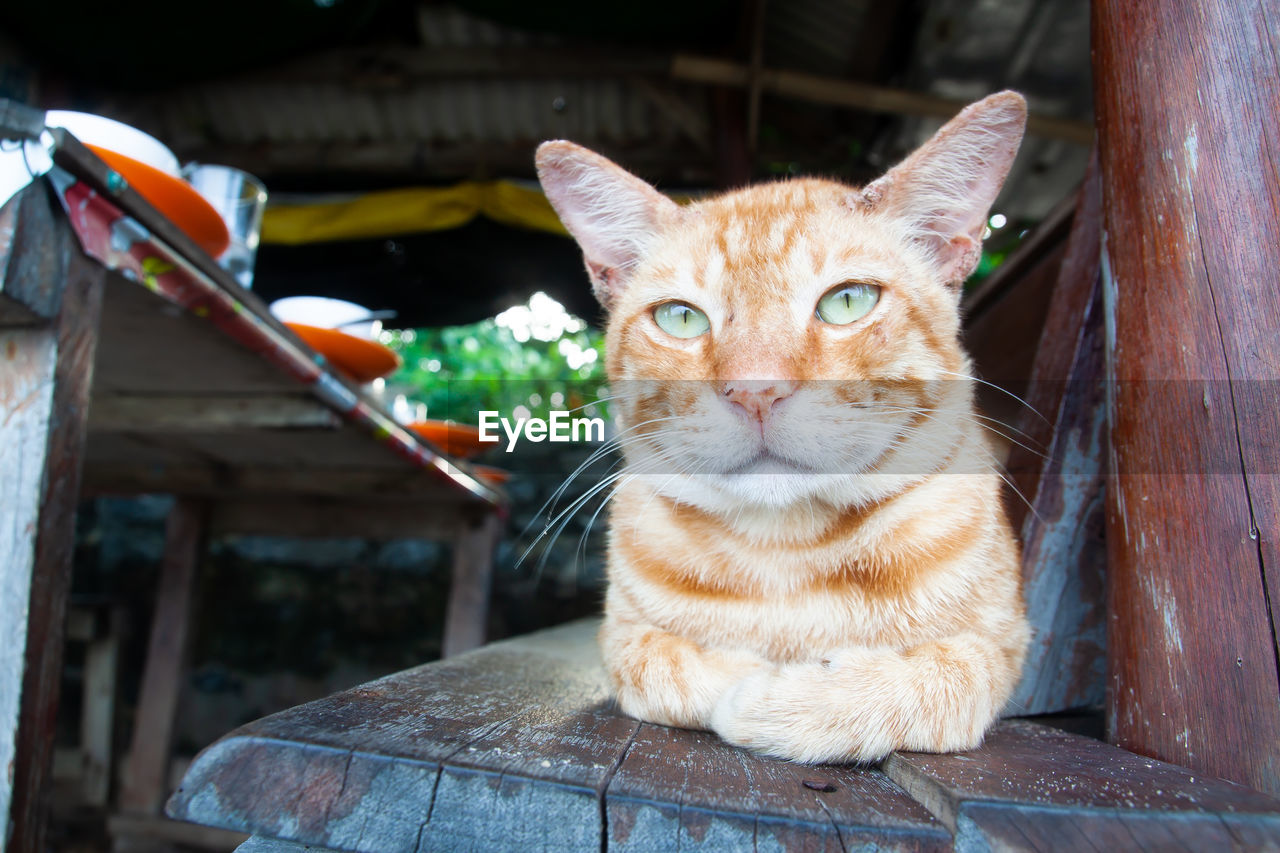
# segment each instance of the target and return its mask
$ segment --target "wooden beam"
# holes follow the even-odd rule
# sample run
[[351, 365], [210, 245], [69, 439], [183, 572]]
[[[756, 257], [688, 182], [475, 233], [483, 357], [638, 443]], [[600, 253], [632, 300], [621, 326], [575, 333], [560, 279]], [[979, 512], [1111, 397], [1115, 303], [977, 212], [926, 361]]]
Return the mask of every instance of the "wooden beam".
[[90, 431], [145, 432], [241, 432], [262, 429], [337, 429], [343, 422], [340, 416], [329, 407], [309, 396], [144, 395], [112, 394], [95, 397], [92, 401], [89, 425]]
[[665, 54], [637, 51], [618, 47], [600, 48], [557, 46], [452, 46], [408, 47], [382, 45], [370, 48], [341, 48], [318, 53], [268, 69], [253, 71], [230, 80], [224, 85], [245, 88], [284, 84], [317, 84], [336, 83], [368, 89], [401, 89], [419, 82], [473, 78], [624, 77], [637, 74], [657, 76], [665, 72], [669, 59]]
[[80, 750], [83, 757], [82, 770], [82, 784], [86, 803], [103, 808], [108, 804], [112, 776], [114, 744], [117, 673], [120, 637], [115, 614], [108, 614], [107, 619], [112, 623], [102, 636], [93, 638], [89, 643], [85, 655], [80, 737]]
[[427, 500], [438, 497], [443, 501], [456, 503], [457, 491], [431, 472], [413, 468], [383, 470], [351, 467], [321, 468], [294, 468], [272, 467], [234, 468], [219, 465], [143, 466], [92, 460], [85, 470], [84, 492], [89, 495], [167, 493], [209, 496], [213, 498], [240, 495], [282, 495]]
[[[759, 85], [767, 93], [826, 105], [878, 112], [950, 118], [967, 106], [967, 102], [942, 97], [791, 71], [763, 68], [758, 75]], [[673, 58], [670, 73], [674, 79], [725, 87], [750, 88], [753, 76], [749, 65], [702, 56], [678, 55]], [[1034, 135], [1084, 145], [1092, 144], [1093, 128], [1086, 122], [1033, 114], [1028, 118], [1027, 133]]]
[[201, 501], [181, 497], [175, 503], [169, 515], [163, 560], [147, 655], [129, 752], [126, 759], [119, 802], [122, 810], [131, 814], [158, 815], [167, 794], [167, 777], [176, 709], [182, 683], [190, 624], [191, 602], [206, 530], [207, 507]]
[[1274, 47], [1280, 37], [1280, 17], [1274, 3], [1240, 5], [1222, 0], [1157, 0], [1139, 5], [1123, 0], [1095, 0], [1092, 7], [1093, 77], [1105, 202], [1104, 295], [1112, 468], [1107, 497], [1109, 649], [1108, 730], [1110, 739], [1126, 748], [1280, 794], [1280, 693], [1276, 609], [1280, 604], [1280, 429], [1277, 379], [1280, 375], [1280, 187], [1275, 156], [1280, 149], [1280, 67]]
[[483, 645], [486, 639], [493, 556], [502, 525], [501, 521], [494, 513], [487, 513], [482, 516], [473, 518], [458, 527], [454, 543], [452, 581], [444, 629], [442, 657], [450, 657]]
[[216, 534], [267, 535], [317, 537], [357, 536], [372, 539], [415, 538], [424, 539], [449, 539], [455, 535], [461, 521], [458, 506], [446, 503], [413, 502], [393, 494], [376, 501], [347, 498], [302, 498], [283, 496], [255, 499], [247, 497], [219, 502], [214, 506], [210, 523], [211, 532]]
[[1101, 181], [1095, 157], [1086, 173], [1048, 307], [1025, 396], [1029, 406], [1015, 422], [1015, 440], [1007, 465], [1012, 486], [1027, 498], [1009, 502], [1010, 517], [1023, 542], [1023, 590], [1034, 632], [1022, 679], [1010, 704], [1020, 714], [1041, 714], [1103, 704], [1105, 692], [1105, 558], [1103, 497], [1106, 466], [1106, 422], [1099, 271], [1101, 242]]
[[[0, 779], [0, 814], [8, 817], [8, 850], [44, 850], [49, 803], [48, 789], [61, 680], [66, 601], [70, 585], [75, 516], [105, 272], [101, 266], [81, 253], [50, 186], [39, 180], [18, 196], [17, 231], [2, 262], [3, 290], [28, 294], [22, 297], [34, 316], [52, 316], [50, 324], [24, 329], [4, 328], [11, 316], [0, 317], [0, 518], [0, 590], [6, 603], [0, 617], [0, 766], [9, 769]], [[15, 277], [48, 277], [8, 289]]]

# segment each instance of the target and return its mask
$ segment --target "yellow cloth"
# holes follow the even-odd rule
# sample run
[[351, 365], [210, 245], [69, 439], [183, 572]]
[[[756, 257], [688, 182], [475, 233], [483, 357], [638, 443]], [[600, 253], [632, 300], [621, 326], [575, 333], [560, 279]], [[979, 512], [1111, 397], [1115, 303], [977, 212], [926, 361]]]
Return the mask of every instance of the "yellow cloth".
[[538, 190], [507, 181], [463, 182], [452, 187], [403, 189], [375, 192], [344, 201], [301, 205], [273, 205], [265, 210], [260, 240], [264, 243], [294, 245], [318, 242], [381, 238], [402, 234], [450, 229], [465, 225], [478, 215], [483, 215], [499, 223], [564, 235], [566, 232], [544, 194]]

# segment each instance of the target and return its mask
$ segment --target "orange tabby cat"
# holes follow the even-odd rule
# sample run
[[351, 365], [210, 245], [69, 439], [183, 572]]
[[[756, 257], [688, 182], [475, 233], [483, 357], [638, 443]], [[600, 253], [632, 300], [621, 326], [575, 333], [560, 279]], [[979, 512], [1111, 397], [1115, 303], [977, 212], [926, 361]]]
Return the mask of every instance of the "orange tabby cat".
[[713, 730], [729, 742], [799, 761], [871, 761], [895, 749], [946, 751], [975, 747], [1015, 688], [1029, 634], [1020, 593], [1018, 550], [1000, 502], [999, 481], [971, 402], [970, 363], [958, 342], [960, 285], [977, 263], [986, 216], [1016, 154], [1025, 122], [1025, 102], [1006, 91], [970, 106], [904, 162], [862, 190], [813, 178], [759, 185], [681, 207], [600, 155], [563, 140], [542, 144], [536, 160], [546, 194], [583, 250], [595, 293], [608, 312], [608, 365], [627, 461], [611, 505], [606, 615], [600, 639], [622, 710], [649, 722]]

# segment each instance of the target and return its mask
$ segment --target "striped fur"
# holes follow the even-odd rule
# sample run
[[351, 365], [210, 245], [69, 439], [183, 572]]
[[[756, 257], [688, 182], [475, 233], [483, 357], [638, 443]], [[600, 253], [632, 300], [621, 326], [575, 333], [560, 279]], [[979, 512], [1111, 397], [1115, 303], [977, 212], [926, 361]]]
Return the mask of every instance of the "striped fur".
[[[623, 710], [651, 722], [714, 730], [730, 742], [799, 761], [873, 761], [895, 748], [946, 751], [974, 747], [1003, 707], [1017, 680], [1028, 636], [1021, 598], [1017, 546], [1005, 517], [983, 427], [973, 411], [969, 361], [959, 344], [958, 283], [973, 268], [982, 223], [1020, 141], [1024, 110], [1021, 97], [1004, 92], [968, 108], [916, 154], [864, 191], [818, 179], [765, 184], [680, 208], [612, 163], [567, 142], [545, 143], [539, 151], [540, 178], [563, 220], [578, 239], [608, 314], [608, 364], [627, 465], [612, 498], [603, 654]], [[847, 281], [879, 285], [880, 300], [866, 317], [843, 327], [821, 322], [814, 309], [825, 292]], [[654, 307], [675, 299], [706, 313], [711, 331], [689, 340], [669, 336], [654, 322]]]

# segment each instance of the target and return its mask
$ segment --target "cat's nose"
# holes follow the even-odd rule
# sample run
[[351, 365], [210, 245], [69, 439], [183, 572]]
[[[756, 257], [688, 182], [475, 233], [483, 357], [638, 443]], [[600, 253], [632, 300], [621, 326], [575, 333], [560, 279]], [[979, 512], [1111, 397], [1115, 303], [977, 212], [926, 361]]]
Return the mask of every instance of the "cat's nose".
[[723, 383], [723, 396], [731, 403], [743, 408], [750, 418], [763, 423], [776, 403], [792, 395], [796, 391], [797, 383], [789, 380], [738, 380]]

